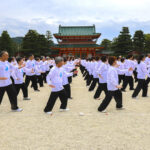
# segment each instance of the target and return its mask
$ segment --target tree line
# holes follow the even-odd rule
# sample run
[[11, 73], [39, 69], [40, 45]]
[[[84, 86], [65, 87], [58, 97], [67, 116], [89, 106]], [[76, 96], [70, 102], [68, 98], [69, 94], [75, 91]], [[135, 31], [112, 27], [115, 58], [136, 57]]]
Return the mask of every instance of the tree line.
[[[46, 34], [40, 34], [35, 30], [29, 30], [25, 36], [23, 37], [21, 37], [11, 38], [8, 32], [7, 31], [3, 31], [0, 37], [0, 50], [7, 50], [11, 56], [20, 55], [26, 55], [26, 56], [30, 53], [32, 53], [37, 56], [46, 55], [50, 55], [51, 53], [51, 48], [54, 44], [52, 37], [52, 35], [50, 31], [46, 31]], [[141, 30], [139, 30], [134, 33], [133, 38], [131, 35], [128, 27], [123, 27], [122, 30], [118, 36], [119, 37], [115, 37], [112, 41], [108, 39], [103, 39], [100, 45], [103, 47], [104, 47], [104, 51], [106, 50], [111, 51], [115, 53], [115, 55], [126, 55], [131, 52], [134, 51], [141, 53], [146, 53], [144, 54], [150, 53], [150, 34], [143, 34], [145, 33]]]
[[100, 45], [105, 48], [103, 49], [105, 50], [112, 51], [116, 54], [114, 55], [126, 55], [131, 52], [135, 51], [140, 54], [140, 53], [144, 53], [145, 54], [150, 53], [150, 34], [143, 34], [145, 33], [141, 30], [136, 30], [132, 38], [128, 27], [123, 27], [122, 30], [118, 36], [119, 37], [115, 37], [112, 41], [108, 39], [103, 39]]
[[52, 35], [50, 31], [46, 31], [46, 34], [40, 34], [35, 30], [29, 30], [25, 36], [23, 37], [21, 37], [11, 38], [8, 32], [7, 31], [3, 31], [0, 37], [0, 50], [7, 50], [9, 52], [10, 56], [21, 55], [27, 55], [31, 53], [32, 53], [37, 56], [45, 55], [49, 55], [51, 47], [55, 44], [54, 43], [52, 39]]

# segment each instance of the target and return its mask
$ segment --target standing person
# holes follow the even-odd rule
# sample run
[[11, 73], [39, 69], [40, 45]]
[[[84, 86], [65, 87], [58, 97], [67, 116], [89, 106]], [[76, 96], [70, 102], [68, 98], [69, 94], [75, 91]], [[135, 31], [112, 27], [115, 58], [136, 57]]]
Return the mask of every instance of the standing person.
[[9, 99], [11, 106], [12, 111], [16, 112], [20, 112], [24, 109], [18, 108], [17, 101], [17, 96], [14, 86], [12, 84], [10, 77], [10, 68], [7, 62], [9, 56], [7, 51], [3, 51], [1, 52], [0, 53], [0, 104], [1, 104], [5, 91], [6, 91], [9, 98]]
[[74, 69], [74, 65], [73, 67], [69, 67], [67, 64], [67, 60], [68, 59], [64, 58], [64, 65], [61, 67], [64, 69], [63, 73], [64, 71], [63, 80], [63, 86], [64, 88], [68, 99], [73, 99], [71, 96], [71, 87], [69, 83], [68, 78], [70, 76], [74, 76], [72, 75], [77, 74], [77, 73], [76, 69], [74, 72], [69, 72]]
[[106, 56], [102, 56], [101, 59], [102, 62], [100, 67], [97, 72], [97, 73], [99, 76], [99, 84], [94, 96], [94, 99], [96, 99], [100, 100], [100, 98], [99, 98], [101, 94], [102, 91], [104, 91], [106, 96], [107, 91], [107, 74], [109, 66], [108, 65], [108, 60]]
[[44, 83], [46, 83], [46, 75], [47, 77], [46, 70], [46, 64], [47, 64], [46, 60], [44, 56], [43, 57], [42, 55], [40, 64], [42, 73], [41, 73], [43, 80]]
[[32, 85], [34, 89], [34, 91], [40, 92], [39, 91], [41, 90], [38, 89], [36, 76], [35, 71], [35, 63], [34, 56], [35, 55], [31, 54], [29, 55], [29, 59], [26, 63], [26, 67], [27, 69], [31, 69], [34, 71], [32, 72], [26, 72], [26, 76], [25, 81], [26, 86], [28, 87], [30, 83], [30, 81], [32, 81]]
[[[121, 90], [125, 92], [125, 90], [128, 84], [129, 84], [130, 88], [130, 90], [134, 90], [134, 84], [132, 74], [133, 76], [133, 71], [129, 71], [131, 72], [126, 72], [125, 74], [125, 78], [123, 84], [123, 88]], [[127, 60], [125, 60], [125, 65], [124, 63], [125, 69], [133, 68], [134, 71], [135, 67], [135, 63], [133, 61], [133, 55], [129, 55], [127, 58]]]
[[107, 75], [107, 83], [108, 93], [107, 91], [106, 96], [100, 105], [98, 109], [98, 111], [102, 112], [106, 112], [105, 110], [109, 104], [112, 98], [114, 97], [114, 98], [116, 102], [116, 108], [119, 109], [123, 109], [122, 102], [122, 92], [118, 89], [122, 89], [120, 88], [123, 86], [119, 85], [119, 80], [117, 71], [116, 66], [117, 65], [116, 58], [112, 56], [110, 56], [108, 61], [110, 65]]
[[93, 65], [93, 69], [92, 72], [93, 76], [93, 80], [89, 88], [89, 91], [93, 91], [95, 87], [99, 80], [98, 76], [97, 71], [99, 65], [98, 60], [99, 62], [99, 57], [96, 57], [96, 60]]
[[[117, 62], [118, 66], [119, 64], [119, 69], [121, 70], [125, 69], [124, 65], [125, 59], [123, 58], [121, 58], [120, 62]], [[120, 70], [118, 74], [119, 76], [119, 84], [122, 82], [124, 82], [125, 74], [121, 71]]]
[[141, 90], [141, 89], [143, 90], [142, 97], [147, 97], [147, 95], [148, 87], [145, 79], [148, 74], [147, 66], [145, 62], [143, 61], [145, 61], [145, 57], [144, 55], [140, 55], [138, 60], [137, 71], [137, 75], [138, 83], [136, 88], [133, 93], [132, 98], [136, 99], [137, 97], [137, 96]]
[[24, 64], [23, 63], [23, 59], [21, 57], [17, 58], [17, 60], [18, 66], [16, 67], [15, 68], [13, 73], [14, 85], [16, 89], [17, 95], [19, 94], [20, 90], [21, 89], [23, 93], [23, 98], [24, 96], [23, 100], [30, 100], [30, 98], [28, 96], [28, 89], [24, 82], [24, 77], [23, 79], [24, 72], [32, 72], [32, 69], [26, 69]]
[[47, 77], [47, 81], [48, 85], [52, 88], [52, 92], [51, 93], [48, 101], [46, 106], [44, 110], [44, 112], [48, 114], [52, 114], [52, 110], [55, 104], [57, 98], [59, 97], [61, 102], [60, 111], [67, 111], [70, 109], [67, 109], [67, 96], [64, 89], [63, 84], [63, 77], [64, 75], [62, 65], [63, 67], [63, 58], [61, 57], [56, 57], [55, 60], [56, 66], [52, 68]]
[[38, 56], [36, 59], [36, 63], [35, 70], [37, 82], [41, 88], [42, 87], [44, 86], [43, 83], [43, 79], [41, 74], [42, 72], [40, 64], [40, 59]]

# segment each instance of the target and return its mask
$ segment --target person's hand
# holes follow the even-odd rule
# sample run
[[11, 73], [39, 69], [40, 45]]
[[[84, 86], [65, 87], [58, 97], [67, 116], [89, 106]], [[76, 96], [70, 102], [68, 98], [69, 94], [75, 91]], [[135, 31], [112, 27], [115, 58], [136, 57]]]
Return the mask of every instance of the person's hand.
[[49, 85], [49, 87], [54, 88], [56, 87], [53, 85]]
[[77, 74], [78, 72], [79, 71], [74, 71], [73, 74]]
[[18, 77], [16, 80], [20, 80]]
[[34, 73], [34, 69], [33, 70], [32, 68], [31, 73]]
[[0, 80], [7, 80], [9, 78], [4, 77], [0, 77]]
[[117, 85], [116, 88], [121, 89], [122, 87], [122, 85]]
[[131, 67], [130, 66], [129, 71], [133, 71], [133, 68]]
[[99, 76], [102, 80], [104, 78], [99, 74]]
[[117, 68], [121, 65], [116, 64], [115, 67]]
[[22, 67], [25, 67], [27, 65], [23, 64]]

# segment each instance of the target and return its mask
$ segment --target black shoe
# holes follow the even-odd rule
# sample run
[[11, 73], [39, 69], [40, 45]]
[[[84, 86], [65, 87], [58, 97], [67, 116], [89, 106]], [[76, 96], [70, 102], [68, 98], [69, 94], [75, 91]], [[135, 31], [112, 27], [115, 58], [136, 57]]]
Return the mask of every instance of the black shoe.
[[126, 92], [126, 90], [122, 89], [121, 90], [122, 92]]
[[69, 98], [67, 99], [74, 99], [71, 97]]
[[134, 87], [133, 89], [129, 89], [131, 90], [135, 90]]
[[40, 92], [40, 90], [38, 88], [37, 90], [33, 90], [36, 92]]

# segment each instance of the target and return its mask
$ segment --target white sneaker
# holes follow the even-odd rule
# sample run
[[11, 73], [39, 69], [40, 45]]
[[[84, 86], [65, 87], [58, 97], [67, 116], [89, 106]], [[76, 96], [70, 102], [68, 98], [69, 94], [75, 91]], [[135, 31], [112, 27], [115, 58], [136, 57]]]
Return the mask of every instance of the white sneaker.
[[99, 111], [102, 113], [107, 113], [106, 110], [102, 110], [104, 111]]
[[46, 114], [51, 115], [53, 114], [51, 111], [49, 112], [45, 112]]
[[65, 112], [71, 110], [68, 108], [64, 109], [60, 109], [59, 111], [61, 112]]
[[20, 112], [24, 110], [21, 108], [19, 108], [11, 111], [16, 112]]
[[116, 108], [116, 110], [125, 110], [125, 108], [123, 107], [121, 108]]
[[132, 99], [134, 99], [138, 100], [138, 98], [136, 97], [132, 97]]

